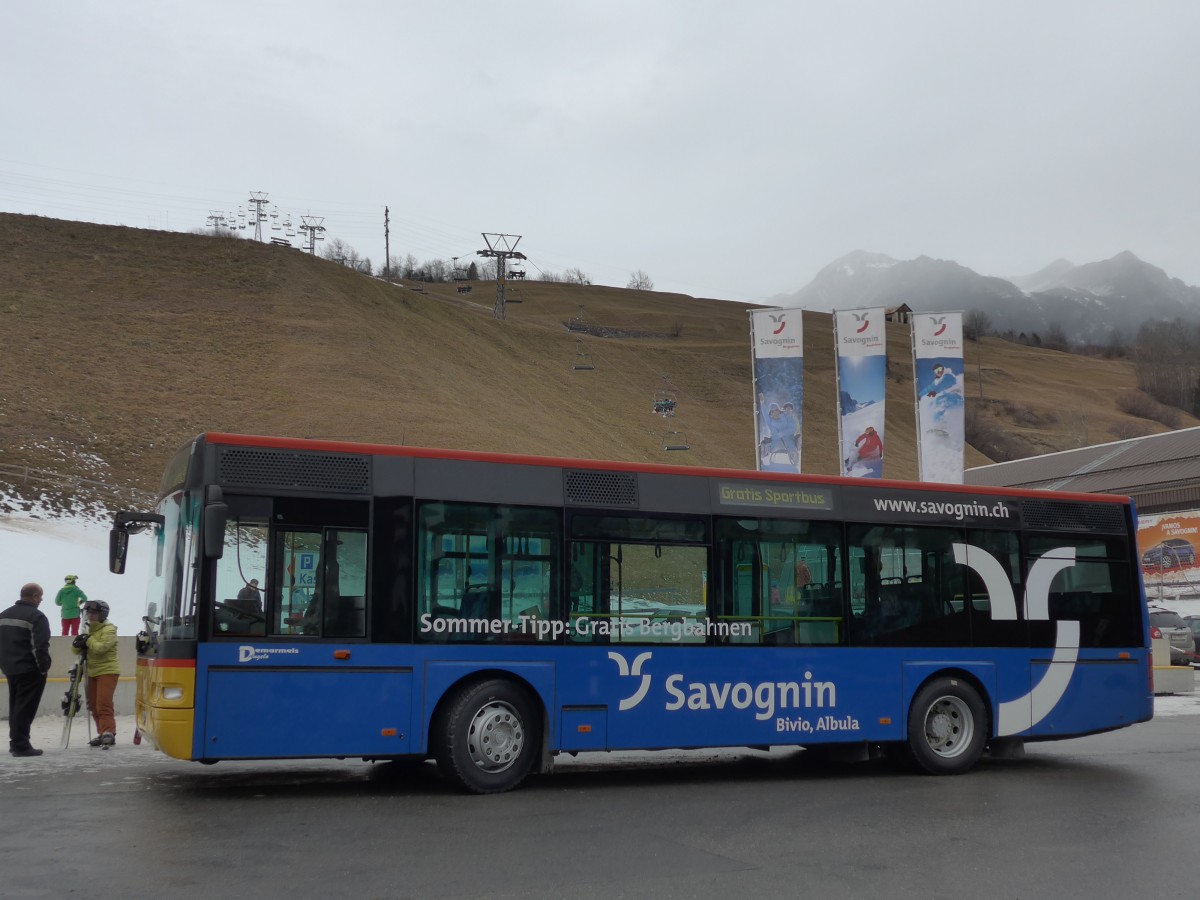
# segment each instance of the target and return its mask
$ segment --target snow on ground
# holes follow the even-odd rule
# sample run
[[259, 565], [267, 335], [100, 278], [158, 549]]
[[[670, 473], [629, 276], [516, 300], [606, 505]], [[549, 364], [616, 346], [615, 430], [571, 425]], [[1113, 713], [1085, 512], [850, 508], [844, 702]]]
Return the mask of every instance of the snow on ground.
[[18, 600], [21, 585], [34, 581], [44, 588], [45, 598], [39, 608], [50, 619], [52, 634], [60, 634], [61, 615], [53, 600], [68, 574], [78, 575], [78, 585], [90, 599], [103, 600], [110, 605], [110, 620], [116, 624], [119, 635], [132, 636], [141, 630], [153, 545], [145, 536], [130, 541], [125, 575], [113, 575], [108, 570], [108, 524], [83, 517], [53, 518], [39, 513], [0, 512], [0, 610]]

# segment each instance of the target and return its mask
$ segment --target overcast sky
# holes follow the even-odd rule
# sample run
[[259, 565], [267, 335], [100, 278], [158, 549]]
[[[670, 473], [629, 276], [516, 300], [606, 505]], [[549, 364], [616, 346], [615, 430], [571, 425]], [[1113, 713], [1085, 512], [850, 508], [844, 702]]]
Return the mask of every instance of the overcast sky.
[[657, 289], [749, 302], [801, 288], [826, 264], [851, 250], [951, 259], [991, 276], [1027, 274], [1060, 257], [1087, 263], [1127, 250], [1191, 284], [1200, 284], [1199, 3], [1095, 0], [743, 2], [660, 0], [402, 3], [391, 0], [213, 0], [185, 5], [154, 0], [11, 3], [0, 36], [3, 130], [0, 146], [0, 211], [185, 231], [204, 227], [210, 212], [246, 209], [251, 190], [266, 192], [276, 212], [323, 217], [327, 238], [340, 238], [379, 267], [384, 261], [384, 206], [390, 207], [392, 256], [467, 257], [484, 247], [481, 232], [518, 233], [532, 273], [580, 268], [596, 282], [624, 286], [637, 268], [649, 274]]

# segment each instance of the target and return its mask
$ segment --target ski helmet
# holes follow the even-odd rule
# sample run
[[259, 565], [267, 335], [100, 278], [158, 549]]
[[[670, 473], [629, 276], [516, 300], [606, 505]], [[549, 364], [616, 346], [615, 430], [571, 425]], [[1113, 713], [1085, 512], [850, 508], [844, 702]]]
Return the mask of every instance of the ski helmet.
[[106, 601], [98, 600], [88, 600], [84, 605], [84, 610], [90, 613], [94, 611], [99, 612], [100, 621], [103, 622], [107, 620], [110, 608]]

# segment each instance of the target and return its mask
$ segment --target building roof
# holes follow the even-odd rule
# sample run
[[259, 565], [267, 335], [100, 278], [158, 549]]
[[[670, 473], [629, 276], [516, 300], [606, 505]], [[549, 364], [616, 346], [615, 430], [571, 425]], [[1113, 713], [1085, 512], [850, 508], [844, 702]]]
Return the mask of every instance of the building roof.
[[965, 483], [986, 486], [1003, 486], [1066, 490], [1089, 493], [1113, 493], [1133, 496], [1142, 511], [1177, 509], [1200, 507], [1200, 427], [1180, 430], [968, 469], [965, 474]]

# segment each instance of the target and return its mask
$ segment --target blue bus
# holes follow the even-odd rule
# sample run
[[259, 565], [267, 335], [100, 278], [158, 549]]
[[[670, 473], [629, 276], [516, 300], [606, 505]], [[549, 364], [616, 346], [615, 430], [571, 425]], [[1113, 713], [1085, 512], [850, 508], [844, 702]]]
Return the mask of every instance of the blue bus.
[[790, 745], [899, 756], [921, 773], [956, 774], [969, 770], [987, 750], [1007, 753], [1024, 742], [1090, 734], [1149, 720], [1154, 706], [1147, 615], [1137, 553], [1135, 512], [1129, 498], [426, 449], [210, 433], [191, 440], [167, 465], [156, 510], [118, 512], [110, 538], [110, 569], [122, 573], [129, 541], [146, 530], [156, 545], [137, 669], [137, 724], [144, 736], [173, 758], [201, 761], [336, 757], [436, 761], [441, 771], [465, 790], [483, 793], [510, 790], [531, 772], [549, 772], [557, 754], [610, 750]]

